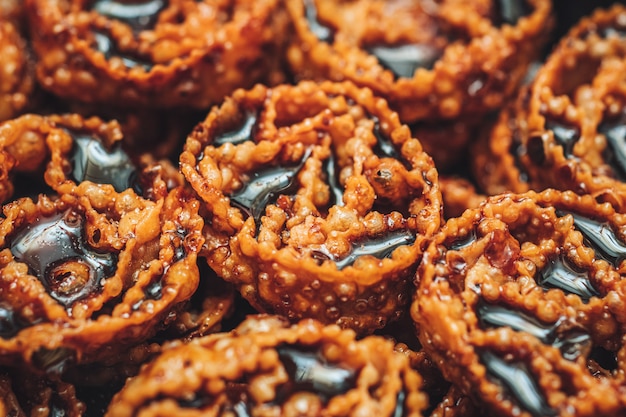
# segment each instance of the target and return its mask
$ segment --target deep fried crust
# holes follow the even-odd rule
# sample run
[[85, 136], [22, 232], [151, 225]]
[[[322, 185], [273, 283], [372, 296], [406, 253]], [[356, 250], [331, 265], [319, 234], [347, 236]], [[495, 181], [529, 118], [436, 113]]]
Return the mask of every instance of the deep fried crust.
[[137, 19], [117, 18], [115, 12], [107, 12], [107, 2], [87, 2], [76, 0], [27, 0], [26, 3], [34, 49], [37, 55], [37, 77], [42, 87], [60, 97], [90, 103], [106, 103], [118, 106], [206, 108], [229, 94], [237, 87], [247, 87], [270, 77], [269, 73], [276, 70], [277, 56], [284, 34], [285, 20], [277, 10], [277, 0], [248, 1], [234, 0], [220, 2], [187, 0], [153, 1], [148, 6], [162, 6]]
[[[106, 122], [97, 117], [83, 118], [76, 114], [42, 116], [28, 114], [0, 124], [0, 161], [4, 162], [0, 168], [0, 201], [4, 201], [13, 196], [17, 198], [28, 196], [35, 198], [41, 192], [45, 193], [51, 189], [59, 193], [73, 193], [86, 182], [104, 189], [112, 189], [122, 192], [128, 189], [143, 197], [156, 201], [165, 197], [169, 190], [183, 184], [183, 178], [167, 160], [156, 161], [148, 152], [137, 155], [127, 153], [123, 134], [117, 121]], [[28, 187], [15, 190], [14, 182], [16, 175], [24, 175], [28, 180]]]
[[533, 82], [522, 91], [516, 104], [502, 113], [489, 139], [478, 148], [474, 158], [475, 174], [487, 192], [491, 194], [508, 190], [520, 192], [530, 189], [556, 188], [594, 196], [599, 202], [609, 202], [622, 212], [626, 207], [626, 160], [622, 132], [626, 123], [626, 49], [624, 40], [626, 31], [626, 7], [619, 5], [607, 10], [599, 10], [590, 17], [584, 19], [567, 34], [539, 69]]
[[82, 183], [74, 194], [65, 194], [56, 199], [41, 196], [38, 202], [22, 199], [4, 206], [4, 218], [0, 223], [0, 296], [7, 325], [0, 343], [0, 362], [7, 366], [26, 365], [34, 369], [61, 373], [68, 364], [91, 362], [101, 360], [149, 338], [175, 318], [177, 311], [192, 295], [198, 286], [199, 276], [195, 258], [204, 240], [201, 233], [203, 222], [198, 215], [198, 201], [181, 188], [174, 189], [166, 198], [154, 202], [140, 198], [130, 191], [119, 193], [101, 188], [94, 184]]
[[506, 194], [490, 198], [477, 209], [466, 211], [461, 217], [449, 220], [427, 249], [417, 273], [418, 287], [411, 310], [420, 341], [448, 380], [452, 381], [462, 392], [500, 415], [521, 416], [553, 415], [566, 416], [610, 416], [624, 414], [626, 401], [622, 391], [624, 364], [624, 285], [626, 216], [618, 213], [608, 204], [599, 204], [590, 196], [580, 197], [573, 193], [548, 190], [542, 193]]
[[188, 416], [249, 415], [267, 415], [280, 416], [311, 415], [343, 416], [347, 415], [384, 416], [404, 415], [412, 417], [419, 417], [428, 400], [420, 390], [421, 376], [411, 368], [408, 356], [394, 351], [393, 343], [380, 337], [372, 336], [356, 341], [354, 331], [340, 329], [337, 325], [324, 326], [315, 320], [304, 320], [292, 326], [284, 318], [273, 316], [251, 316], [232, 332], [196, 339], [187, 344], [175, 344], [166, 349], [157, 359], [145, 367], [137, 377], [129, 380], [124, 388], [114, 398], [106, 415], [120, 417], [139, 415], [147, 416], [184, 414]]
[[[340, 84], [304, 82], [296, 86], [283, 86], [270, 89], [259, 86], [249, 91], [239, 90], [220, 107], [214, 109], [189, 137], [180, 159], [181, 170], [206, 206], [205, 255], [210, 266], [227, 281], [234, 283], [248, 300], [261, 311], [278, 313], [293, 319], [309, 317], [355, 329], [359, 332], [370, 332], [397, 318], [408, 301], [406, 296], [412, 272], [420, 257], [422, 243], [438, 229], [441, 221], [441, 201], [436, 170], [431, 159], [382, 99], [375, 98], [368, 89], [360, 89], [349, 83]], [[364, 254], [371, 249], [374, 256]]]
[[[366, 86], [389, 101], [391, 107], [399, 113], [402, 121], [408, 123], [420, 120], [451, 119], [464, 115], [481, 115], [501, 107], [505, 100], [513, 95], [524, 75], [527, 66], [538, 53], [550, 27], [551, 1], [535, 0], [524, 2], [530, 10], [516, 10], [511, 17], [497, 7], [499, 3], [485, 0], [473, 1], [414, 2], [365, 0], [355, 1], [306, 0], [288, 0], [287, 8], [295, 28], [295, 34], [288, 51], [288, 63], [298, 78], [330, 79], [338, 81], [349, 80], [360, 86]], [[419, 62], [406, 75], [393, 70], [395, 56], [404, 54]], [[393, 50], [397, 46], [416, 49], [411, 51]], [[376, 52], [381, 48], [391, 48], [385, 52]]]

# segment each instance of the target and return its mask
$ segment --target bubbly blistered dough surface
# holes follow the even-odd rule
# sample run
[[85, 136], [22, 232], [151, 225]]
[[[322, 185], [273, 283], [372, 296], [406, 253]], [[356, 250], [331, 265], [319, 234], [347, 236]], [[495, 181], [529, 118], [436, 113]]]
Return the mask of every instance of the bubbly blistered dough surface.
[[348, 83], [339, 84], [303, 82], [297, 85], [238, 91], [219, 108], [215, 108], [188, 138], [181, 160], [181, 169], [204, 203], [207, 217], [205, 255], [211, 267], [227, 281], [234, 283], [244, 297], [260, 310], [283, 314], [293, 319], [309, 317], [355, 329], [361, 333], [368, 333], [399, 317], [416, 263], [420, 257], [421, 243], [437, 230], [441, 221], [441, 198], [433, 162], [385, 103], [370, 92]]
[[624, 400], [618, 390], [622, 383], [623, 315], [621, 296], [624, 284], [621, 275], [626, 248], [624, 241], [625, 217], [607, 204], [600, 205], [590, 196], [580, 197], [573, 193], [549, 190], [542, 193], [508, 194], [492, 197], [475, 209], [466, 210], [462, 216], [450, 219], [431, 243], [418, 270], [418, 287], [411, 310], [420, 341], [448, 379], [455, 381], [462, 392], [497, 413], [505, 415], [594, 415], [601, 406], [601, 415], [616, 415], [624, 411]]

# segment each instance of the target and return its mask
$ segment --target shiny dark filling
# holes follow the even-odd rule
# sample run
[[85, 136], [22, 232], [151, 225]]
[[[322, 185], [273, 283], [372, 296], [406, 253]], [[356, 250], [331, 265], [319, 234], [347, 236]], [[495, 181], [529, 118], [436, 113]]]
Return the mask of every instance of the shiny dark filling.
[[621, 117], [610, 120], [603, 121], [598, 128], [598, 132], [604, 134], [609, 145], [604, 153], [604, 157], [609, 164], [617, 170], [617, 174], [622, 178], [626, 177], [626, 112], [622, 112]]
[[374, 126], [373, 133], [377, 140], [377, 142], [374, 148], [374, 153], [380, 157], [387, 157], [396, 159], [400, 160], [401, 158], [392, 141], [385, 135], [381, 131], [380, 125], [380, 121], [375, 117], [371, 117], [374, 121]]
[[95, 0], [91, 5], [91, 9], [104, 16], [121, 21], [129, 25], [135, 33], [147, 30], [152, 29], [157, 22], [159, 13], [167, 6], [167, 0], [129, 1], [101, 0]]
[[171, 262], [173, 263], [178, 262], [182, 260], [186, 257], [186, 251], [184, 243], [187, 232], [184, 228], [178, 228], [175, 232], [176, 239], [172, 239], [172, 244], [174, 247], [174, 256]]
[[[228, 401], [222, 405], [220, 415], [234, 415], [238, 417], [251, 417], [250, 406], [247, 398], [248, 396], [246, 392], [239, 392], [239, 390], [231, 390], [229, 386], [234, 384], [227, 383], [226, 393], [228, 397]], [[202, 409], [210, 406], [214, 403], [214, 399], [212, 397], [205, 395], [196, 395], [194, 398], [186, 400], [180, 399], [177, 400], [179, 407], [190, 409]]]
[[564, 156], [568, 158], [573, 157], [573, 150], [574, 146], [580, 137], [580, 129], [575, 126], [571, 126], [551, 120], [547, 120], [545, 124], [546, 129], [552, 131], [555, 140], [563, 149]]
[[149, 71], [153, 68], [154, 64], [148, 61], [140, 59], [124, 53], [117, 48], [110, 36], [102, 32], [97, 31], [93, 31], [93, 35], [94, 37], [96, 50], [102, 53], [106, 60], [116, 57], [120, 58], [127, 68], [142, 67], [145, 71]]
[[331, 153], [327, 160], [323, 164], [323, 169], [326, 176], [326, 180], [330, 190], [330, 197], [329, 205], [334, 205], [343, 206], [343, 193], [344, 189], [339, 182], [339, 177], [337, 171], [334, 154]]
[[563, 212], [559, 212], [560, 217], [566, 214], [571, 214], [574, 219], [574, 225], [583, 235], [586, 241], [595, 251], [596, 255], [610, 262], [617, 267], [626, 256], [626, 245], [617, 237], [609, 223], [601, 223], [578, 214]]
[[430, 70], [442, 55], [442, 50], [432, 45], [426, 44], [406, 44], [397, 46], [380, 45], [376, 45], [366, 48], [369, 53], [376, 56], [381, 65], [392, 72], [397, 78], [412, 78], [415, 72], [418, 68], [422, 68]]
[[551, 416], [556, 415], [556, 412], [550, 408], [545, 399], [532, 375], [524, 364], [520, 362], [508, 362], [488, 351], [484, 351], [479, 354], [481, 360], [487, 368], [487, 373], [505, 387], [509, 392], [517, 401], [521, 407], [530, 413], [534, 416]]
[[496, 21], [501, 24], [507, 23], [505, 24], [515, 25], [519, 20], [521, 18], [530, 14], [532, 10], [525, 0], [499, 0], [494, 3], [496, 10]]
[[598, 28], [597, 32], [600, 36], [604, 38], [615, 37], [621, 38], [626, 37], [626, 28], [606, 27], [602, 27], [604, 28]]
[[305, 14], [309, 28], [313, 34], [317, 37], [318, 40], [329, 43], [333, 42], [334, 36], [332, 29], [320, 23], [318, 19], [317, 13], [317, 9], [315, 4], [315, 0], [304, 0]]
[[543, 135], [537, 133], [530, 135], [527, 141], [525, 149], [521, 148], [526, 154], [531, 163], [537, 166], [543, 166], [546, 161], [546, 156], [544, 150], [544, 146]]
[[254, 172], [250, 181], [246, 183], [242, 188], [231, 195], [230, 198], [232, 203], [254, 218], [257, 224], [264, 213], [266, 206], [276, 199], [281, 194], [288, 194], [296, 191], [297, 183], [297, 175], [302, 168], [309, 154], [308, 152], [303, 159], [297, 166], [287, 167], [278, 166], [259, 171]]
[[314, 393], [320, 397], [324, 402], [328, 402], [332, 397], [343, 394], [355, 386], [357, 375], [356, 370], [344, 368], [337, 364], [329, 363], [317, 349], [313, 350], [307, 347], [284, 345], [277, 348], [278, 355], [289, 377], [289, 382], [282, 385], [279, 389], [278, 397], [285, 399], [295, 392], [306, 391]]
[[177, 399], [178, 406], [182, 408], [195, 409], [201, 409], [205, 407], [210, 405], [212, 401], [210, 397], [200, 395], [196, 395], [193, 399]]
[[71, 175], [76, 182], [89, 181], [100, 184], [111, 184], [117, 192], [121, 192], [131, 188], [137, 189], [137, 171], [135, 166], [119, 144], [116, 144], [110, 151], [105, 148], [100, 140], [92, 136], [75, 132], [69, 132], [72, 136], [74, 140], [74, 151], [71, 157], [72, 169]]
[[147, 298], [149, 299], [156, 300], [160, 300], [162, 297], [162, 286], [160, 281], [155, 282], [151, 283], [145, 288], [144, 292]]
[[564, 320], [559, 320], [555, 323], [551, 325], [547, 325], [540, 322], [535, 318], [520, 312], [500, 306], [480, 302], [477, 308], [477, 315], [480, 321], [482, 327], [488, 328], [493, 327], [509, 327], [516, 331], [527, 333], [535, 337], [545, 344], [550, 345], [559, 349], [565, 359], [575, 361], [579, 356], [588, 354], [591, 348], [592, 342], [590, 336], [579, 327], [568, 325], [568, 321]]
[[526, 169], [523, 165], [521, 160], [523, 155], [526, 153], [526, 149], [521, 142], [521, 141], [517, 132], [514, 132], [511, 144], [509, 148], [509, 152], [513, 158], [514, 166], [518, 170], [519, 174], [518, 179], [520, 183], [528, 183], [529, 179], [529, 176]]
[[70, 413], [69, 413], [68, 409], [69, 407], [67, 403], [61, 396], [56, 393], [54, 393], [50, 399], [48, 407], [49, 407], [49, 412], [48, 417], [68, 417]]
[[22, 329], [28, 326], [28, 324], [23, 322], [15, 313], [12, 307], [9, 303], [4, 301], [0, 301], [0, 338], [9, 339], [13, 337]]
[[50, 405], [49, 417], [66, 417], [67, 415], [67, 411], [60, 405], [56, 403], [52, 403], [51, 407]]
[[377, 140], [377, 142], [372, 151], [380, 158], [384, 158], [386, 157], [395, 159], [401, 162], [405, 168], [410, 172], [413, 168], [409, 161], [404, 158], [398, 151], [395, 145], [389, 137], [381, 131], [380, 122], [378, 118], [372, 115], [371, 118], [374, 122], [373, 134]]
[[394, 410], [394, 412], [391, 417], [403, 417], [405, 414], [405, 404], [406, 394], [404, 390], [401, 390], [398, 394], [397, 398], [396, 399], [396, 406]]
[[537, 283], [544, 288], [558, 288], [568, 293], [576, 294], [586, 303], [591, 297], [600, 296], [599, 292], [593, 287], [589, 279], [587, 272], [578, 270], [572, 265], [568, 261], [562, 254], [554, 259], [550, 260], [542, 270], [538, 272], [537, 279]]
[[17, 261], [27, 264], [31, 272], [40, 279], [52, 298], [67, 307], [71, 306], [75, 301], [86, 298], [100, 289], [102, 281], [115, 273], [117, 258], [113, 253], [98, 253], [92, 250], [83, 239], [83, 217], [70, 210], [50, 217], [42, 217], [18, 231], [11, 241], [11, 252]]
[[257, 120], [257, 115], [252, 112], [246, 112], [244, 116], [243, 122], [239, 128], [223, 133], [215, 137], [212, 144], [217, 147], [227, 143], [237, 145], [253, 139], [253, 135]]
[[477, 241], [477, 234], [475, 229], [472, 229], [470, 233], [466, 236], [461, 237], [454, 241], [449, 247], [450, 250], [458, 251], [468, 247], [472, 244]]
[[152, 282], [145, 287], [144, 292], [145, 298], [138, 301], [132, 306], [132, 311], [138, 311], [144, 303], [148, 300], [152, 300], [159, 301], [162, 297], [162, 285], [159, 279], [158, 281]]
[[312, 256], [321, 262], [328, 260], [332, 260], [336, 265], [337, 269], [340, 270], [352, 265], [361, 257], [366, 256], [372, 256], [381, 259], [390, 257], [393, 251], [400, 246], [411, 245], [415, 240], [415, 235], [408, 231], [401, 231], [399, 232], [391, 232], [377, 239], [367, 239], [359, 241], [353, 243], [351, 253], [345, 257], [340, 259], [335, 258], [324, 246], [313, 252]]

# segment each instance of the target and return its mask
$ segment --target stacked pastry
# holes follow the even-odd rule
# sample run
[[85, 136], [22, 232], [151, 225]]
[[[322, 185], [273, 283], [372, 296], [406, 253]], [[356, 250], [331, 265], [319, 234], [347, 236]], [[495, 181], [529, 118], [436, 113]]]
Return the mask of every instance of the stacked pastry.
[[614, 416], [626, 414], [625, 348], [626, 174], [625, 127], [626, 7], [601, 9], [569, 30], [578, 12], [589, 14], [592, 2], [464, 0], [31, 0], [0, 3], [0, 205], [0, 414], [16, 416], [154, 416], [177, 415], [274, 416]]

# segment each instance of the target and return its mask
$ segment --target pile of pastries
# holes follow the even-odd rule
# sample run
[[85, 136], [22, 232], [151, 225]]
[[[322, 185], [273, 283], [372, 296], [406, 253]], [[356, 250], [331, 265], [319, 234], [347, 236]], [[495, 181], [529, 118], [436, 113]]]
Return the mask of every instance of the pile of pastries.
[[626, 415], [626, 147], [626, 6], [607, 1], [509, 0], [0, 0], [0, 415], [21, 417], [260, 416], [456, 417], [471, 416], [617, 416]]

